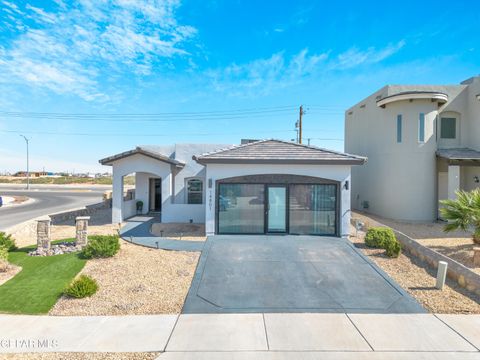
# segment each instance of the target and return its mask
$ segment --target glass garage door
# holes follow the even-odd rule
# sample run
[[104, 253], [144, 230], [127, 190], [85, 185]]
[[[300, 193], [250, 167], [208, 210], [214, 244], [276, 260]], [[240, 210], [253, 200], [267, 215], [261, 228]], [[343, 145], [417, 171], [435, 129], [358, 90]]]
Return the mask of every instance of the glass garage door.
[[265, 188], [264, 184], [219, 184], [218, 207], [218, 233], [223, 234], [257, 234], [264, 233], [264, 216]]
[[289, 187], [289, 205], [290, 233], [295, 234], [326, 235], [330, 235], [334, 236], [336, 234], [337, 212], [337, 185], [333, 184], [310, 184], [306, 185], [294, 184]]

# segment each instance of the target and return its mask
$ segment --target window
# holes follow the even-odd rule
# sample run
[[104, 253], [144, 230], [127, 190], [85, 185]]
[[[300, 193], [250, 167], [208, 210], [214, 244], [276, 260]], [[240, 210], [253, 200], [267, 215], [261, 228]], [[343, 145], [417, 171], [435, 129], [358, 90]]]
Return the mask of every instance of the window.
[[264, 184], [219, 184], [218, 207], [218, 232], [223, 234], [234, 233], [251, 234], [260, 233], [264, 233], [264, 221], [265, 209]]
[[424, 113], [420, 113], [419, 118], [418, 138], [419, 143], [420, 142], [424, 142], [425, 140], [425, 115]]
[[335, 235], [336, 231], [336, 226], [337, 186], [333, 184], [314, 184], [310, 185], [294, 184], [290, 186], [290, 207], [289, 211], [290, 225], [290, 233], [299, 234], [322, 235]]
[[187, 181], [187, 203], [190, 204], [202, 204], [203, 196], [203, 184], [202, 180], [198, 179], [191, 179]]
[[456, 119], [454, 118], [441, 118], [441, 131], [440, 131], [442, 140], [443, 139], [455, 139], [456, 137]]
[[397, 143], [401, 143], [402, 141], [402, 115], [398, 114], [400, 115], [397, 115]]

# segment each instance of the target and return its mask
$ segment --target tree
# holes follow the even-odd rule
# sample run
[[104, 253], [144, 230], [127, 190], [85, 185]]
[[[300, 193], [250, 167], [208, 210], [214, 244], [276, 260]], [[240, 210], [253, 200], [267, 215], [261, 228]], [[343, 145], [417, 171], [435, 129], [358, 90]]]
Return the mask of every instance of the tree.
[[460, 190], [456, 192], [457, 199], [453, 200], [442, 200], [441, 203], [443, 206], [440, 210], [442, 218], [448, 221], [444, 228], [445, 233], [460, 229], [467, 232], [472, 226], [474, 230], [473, 239], [476, 244], [480, 244], [480, 187], [470, 192]]

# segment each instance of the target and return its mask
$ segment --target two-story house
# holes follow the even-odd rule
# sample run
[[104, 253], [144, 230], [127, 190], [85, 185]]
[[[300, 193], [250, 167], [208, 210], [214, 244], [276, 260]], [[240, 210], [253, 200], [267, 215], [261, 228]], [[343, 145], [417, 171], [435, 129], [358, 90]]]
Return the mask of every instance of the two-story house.
[[352, 207], [392, 219], [410, 221], [435, 221], [439, 215], [439, 200], [453, 198], [457, 189], [471, 190], [480, 186], [480, 76], [463, 81], [460, 85], [387, 85], [347, 110], [345, 114], [345, 151], [365, 156], [369, 159], [365, 166], [352, 168]]

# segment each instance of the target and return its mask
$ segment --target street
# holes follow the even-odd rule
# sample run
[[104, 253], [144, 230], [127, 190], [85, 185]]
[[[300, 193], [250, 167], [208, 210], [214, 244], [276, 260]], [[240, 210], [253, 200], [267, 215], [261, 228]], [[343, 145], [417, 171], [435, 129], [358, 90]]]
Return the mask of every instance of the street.
[[24, 204], [5, 207], [0, 207], [0, 230], [2, 231], [23, 222], [40, 216], [82, 207], [101, 202], [103, 193], [111, 187], [107, 186], [98, 186], [46, 185], [32, 185], [29, 191], [25, 190], [25, 185], [9, 184], [2, 184], [0, 187], [0, 196], [27, 196], [35, 201]]

